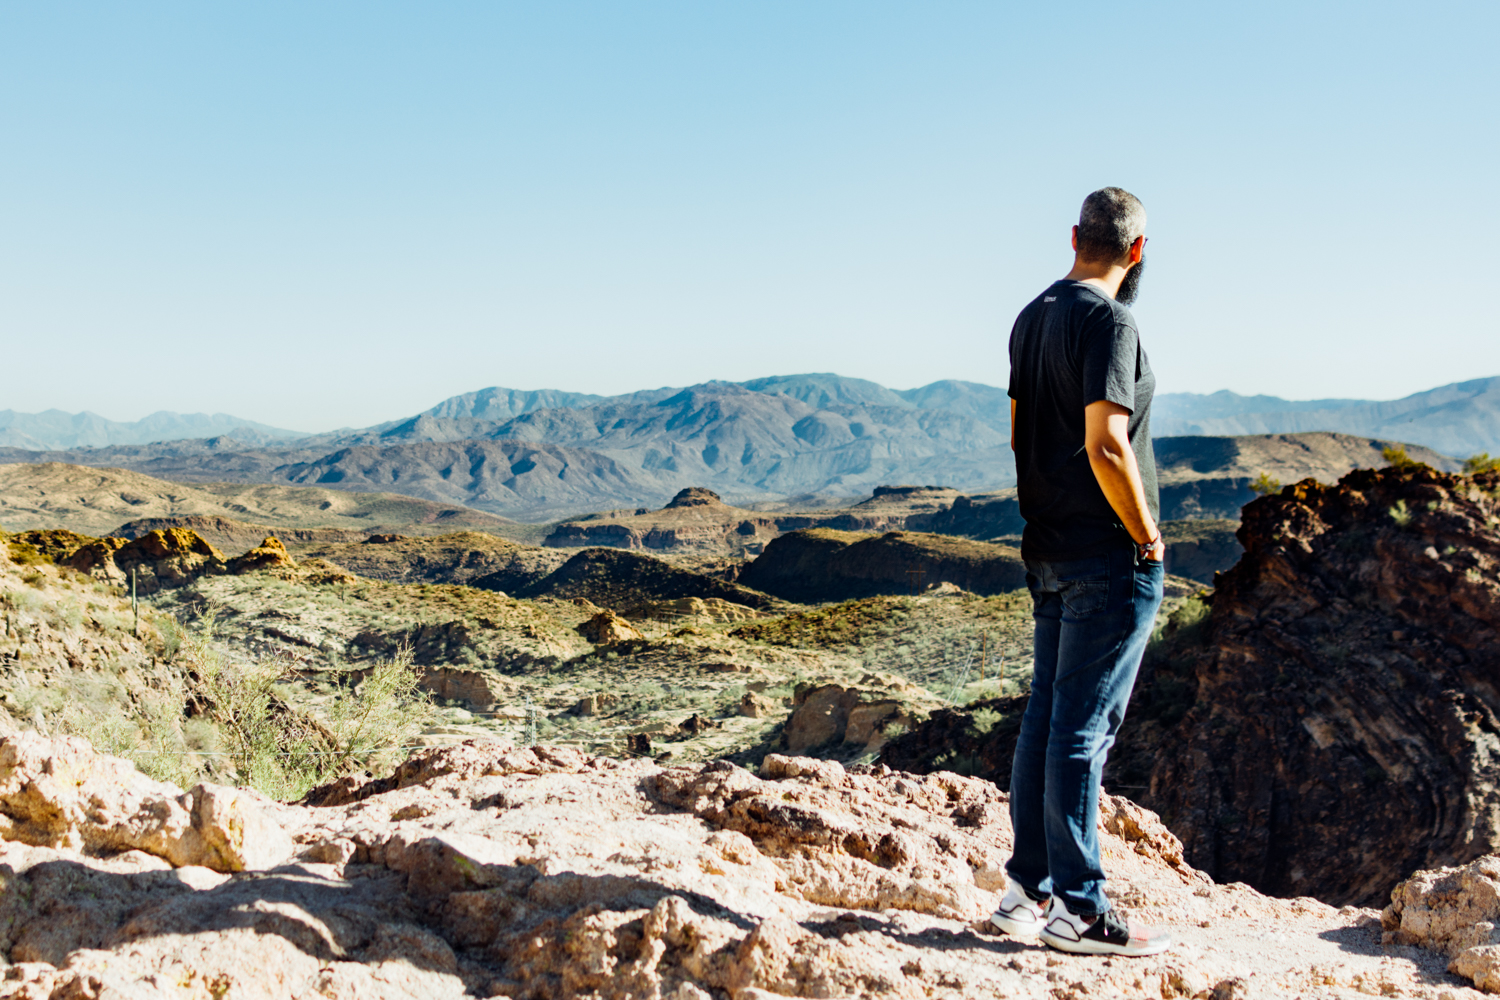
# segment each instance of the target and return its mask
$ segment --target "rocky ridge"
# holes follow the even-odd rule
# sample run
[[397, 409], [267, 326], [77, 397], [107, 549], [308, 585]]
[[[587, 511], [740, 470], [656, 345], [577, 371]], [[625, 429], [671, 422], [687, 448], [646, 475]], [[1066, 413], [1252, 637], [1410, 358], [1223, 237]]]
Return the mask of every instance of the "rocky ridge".
[[[51, 832], [28, 840], [1, 828], [0, 946], [10, 961], [0, 997], [59, 1000], [71, 997], [425, 998], [472, 996], [770, 1000], [774, 997], [1213, 997], [1367, 993], [1432, 998], [1468, 993], [1443, 967], [1447, 957], [1406, 945], [1380, 949], [1374, 911], [1336, 910], [1313, 900], [1271, 900], [1241, 886], [1218, 886], [1183, 862], [1179, 845], [1153, 815], [1120, 798], [1101, 802], [1101, 839], [1116, 898], [1146, 917], [1171, 924], [1180, 943], [1164, 956], [1135, 962], [1068, 956], [988, 931], [984, 920], [998, 899], [1010, 837], [1004, 796], [987, 783], [946, 773], [920, 777], [794, 757], [769, 756], [757, 775], [728, 763], [663, 768], [649, 761], [594, 758], [559, 748], [470, 745], [421, 752], [381, 780], [346, 779], [316, 791], [297, 807], [250, 799], [238, 802], [242, 821], [271, 831], [264, 854], [242, 866], [194, 864], [202, 855], [176, 851], [196, 827], [141, 805], [159, 792], [74, 742], [13, 735], [0, 742], [0, 799], [22, 788], [37, 807], [54, 806]], [[125, 840], [89, 841], [84, 829], [131, 831]], [[49, 774], [88, 775], [82, 793]], [[1274, 928], [1280, 947], [1268, 949], [1262, 936]], [[86, 797], [91, 813], [68, 807]]]
[[938, 486], [876, 486], [870, 499], [841, 509], [771, 513], [733, 507], [724, 503], [718, 494], [701, 487], [684, 488], [661, 510], [612, 511], [562, 522], [548, 535], [542, 544], [556, 547], [607, 546], [631, 549], [684, 551], [744, 557], [760, 554], [767, 542], [787, 532], [816, 526], [845, 531], [882, 532], [922, 524], [958, 499], [958, 491]]
[[1335, 902], [1380, 903], [1398, 881], [1414, 870], [1462, 863], [1500, 848], [1500, 697], [1493, 674], [1500, 659], [1500, 474], [1464, 478], [1413, 466], [1351, 473], [1333, 487], [1306, 480], [1246, 506], [1239, 535], [1247, 554], [1221, 576], [1208, 605], [1197, 603], [1176, 613], [1163, 643], [1149, 652], [1109, 773], [1123, 786], [1150, 786], [1140, 795], [1184, 841], [1190, 860], [1221, 880], [1241, 880], [1278, 895], [1309, 894]]

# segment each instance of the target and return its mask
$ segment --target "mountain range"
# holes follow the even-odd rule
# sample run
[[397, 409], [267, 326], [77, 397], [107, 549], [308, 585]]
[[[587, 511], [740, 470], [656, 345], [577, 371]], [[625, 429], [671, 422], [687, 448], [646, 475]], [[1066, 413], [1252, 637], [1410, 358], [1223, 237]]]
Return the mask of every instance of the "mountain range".
[[[495, 387], [453, 397], [417, 415], [360, 429], [299, 436], [247, 422], [211, 437], [195, 432], [167, 442], [122, 441], [93, 447], [72, 445], [60, 413], [11, 422], [33, 442], [46, 426], [61, 428], [57, 446], [0, 446], [0, 462], [54, 462], [123, 468], [174, 481], [318, 485], [348, 490], [399, 493], [529, 520], [544, 520], [604, 508], [657, 507], [686, 486], [707, 487], [740, 506], [868, 495], [875, 485], [926, 482], [972, 492], [1014, 484], [1009, 438], [1009, 401], [1005, 389], [952, 379], [905, 391], [835, 374], [806, 374], [648, 390], [607, 397], [553, 390], [524, 391]], [[1324, 429], [1430, 446], [1449, 455], [1500, 450], [1500, 377], [1450, 385], [1395, 401], [1321, 400], [1298, 403], [1265, 396], [1162, 394], [1152, 415], [1156, 436], [1262, 434]], [[236, 418], [157, 414], [138, 425], [210, 428]]]
[[1334, 399], [1294, 402], [1266, 396], [1242, 396], [1225, 391], [1207, 395], [1164, 394], [1153, 408], [1152, 423], [1154, 436], [1210, 435], [1215, 436], [1332, 431], [1376, 438], [1390, 438], [1424, 445], [1445, 454], [1463, 457], [1482, 452], [1500, 454], [1500, 376], [1450, 384], [1392, 401]]
[[53, 409], [38, 413], [21, 413], [7, 409], [0, 412], [0, 446], [33, 450], [50, 450], [136, 444], [191, 438], [208, 438], [231, 433], [246, 443], [263, 444], [301, 437], [301, 433], [273, 427], [225, 414], [184, 414], [160, 411], [134, 422], [116, 422], [87, 411], [75, 414]]

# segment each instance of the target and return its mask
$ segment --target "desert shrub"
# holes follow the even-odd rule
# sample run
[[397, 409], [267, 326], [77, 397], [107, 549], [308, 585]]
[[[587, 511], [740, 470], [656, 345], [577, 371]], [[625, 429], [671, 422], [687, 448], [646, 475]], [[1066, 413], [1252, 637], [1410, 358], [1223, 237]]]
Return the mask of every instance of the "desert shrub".
[[10, 592], [5, 595], [5, 603], [15, 610], [24, 613], [35, 613], [48, 603], [44, 596], [32, 590], [19, 590]]
[[1409, 457], [1403, 446], [1389, 446], [1382, 449], [1382, 457], [1387, 462], [1389, 467], [1399, 470], [1406, 470], [1420, 467], [1424, 464]]
[[[230, 661], [214, 638], [215, 612], [210, 606], [195, 629], [184, 629], [169, 617], [162, 620], [164, 638], [177, 643], [176, 658], [184, 673], [173, 673], [127, 702], [123, 689], [106, 689], [116, 681], [100, 679], [90, 691], [79, 691], [63, 718], [64, 729], [88, 737], [99, 749], [130, 759], [148, 776], [185, 787], [206, 778], [250, 786], [274, 798], [295, 799], [315, 785], [352, 771], [386, 766], [404, 754], [431, 710], [418, 686], [410, 649], [374, 666], [358, 685], [340, 686], [323, 716], [294, 707], [283, 694], [284, 664], [273, 660]], [[9, 699], [21, 714], [59, 709], [67, 693], [17, 686]]]
[[1414, 514], [1409, 509], [1404, 500], [1398, 500], [1396, 504], [1390, 507], [1388, 510], [1389, 515], [1399, 528], [1405, 528], [1409, 526], [1413, 518]]
[[5, 700], [13, 714], [26, 718], [30, 718], [36, 715], [52, 715], [64, 707], [64, 694], [60, 688], [43, 685], [32, 684], [28, 678], [24, 677], [13, 685]]
[[81, 627], [84, 615], [82, 607], [76, 601], [58, 601], [52, 608], [52, 619], [55, 624], [65, 629], [76, 629]]
[[162, 637], [164, 659], [169, 663], [175, 660], [181, 648], [184, 636], [183, 626], [172, 615], [165, 615], [157, 620], [158, 628]]
[[1465, 474], [1471, 476], [1482, 473], [1500, 471], [1500, 457], [1493, 458], [1487, 453], [1479, 453], [1464, 460], [1463, 467]]
[[1002, 719], [1002, 714], [992, 708], [982, 707], [974, 711], [971, 716], [971, 728], [979, 735], [987, 735]]
[[16, 566], [32, 566], [52, 563], [52, 559], [48, 557], [31, 544], [26, 542], [12, 540], [7, 543], [10, 559]]
[[107, 610], [100, 610], [93, 615], [93, 619], [100, 629], [107, 631], [129, 632], [132, 628], [132, 618], [128, 613], [122, 614]]
[[432, 714], [427, 695], [418, 688], [421, 675], [414, 663], [414, 654], [410, 647], [401, 647], [392, 658], [379, 662], [356, 688], [336, 699], [328, 719], [334, 751], [320, 766], [323, 781], [351, 770], [383, 767], [393, 763], [409, 749], [408, 745]]
[[46, 585], [47, 579], [46, 575], [39, 570], [34, 569], [23, 574], [22, 579], [25, 584], [34, 588], [40, 588]]
[[1249, 484], [1250, 489], [1258, 495], [1268, 495], [1278, 493], [1282, 487], [1281, 481], [1272, 477], [1267, 472], [1263, 472]]

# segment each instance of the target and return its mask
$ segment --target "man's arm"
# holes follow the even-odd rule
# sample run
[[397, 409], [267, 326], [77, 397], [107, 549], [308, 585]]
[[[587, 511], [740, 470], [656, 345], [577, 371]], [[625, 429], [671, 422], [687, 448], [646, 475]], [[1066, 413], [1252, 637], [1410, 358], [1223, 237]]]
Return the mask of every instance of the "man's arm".
[[[1086, 406], [1086, 449], [1092, 470], [1106, 498], [1133, 539], [1139, 544], [1158, 537], [1159, 528], [1148, 507], [1138, 465], [1128, 437], [1129, 409], [1104, 399]], [[1159, 539], [1148, 557], [1155, 562], [1164, 558], [1164, 545]]]
[[1013, 453], [1016, 449], [1016, 425], [1017, 403], [1016, 399], [1010, 399], [1010, 443]]

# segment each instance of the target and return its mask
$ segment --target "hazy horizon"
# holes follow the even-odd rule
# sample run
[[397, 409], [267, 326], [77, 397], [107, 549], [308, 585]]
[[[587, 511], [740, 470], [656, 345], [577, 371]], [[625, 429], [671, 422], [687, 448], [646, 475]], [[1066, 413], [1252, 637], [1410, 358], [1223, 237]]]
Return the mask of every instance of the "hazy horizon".
[[[0, 411], [32, 416], [54, 411], [75, 417], [88, 413], [116, 423], [129, 424], [142, 422], [154, 415], [162, 413], [178, 416], [234, 417], [274, 429], [310, 435], [371, 426], [413, 417], [452, 398], [497, 388], [528, 392], [556, 391], [569, 392], [585, 392], [565, 385], [528, 387], [519, 385], [488, 385], [457, 392], [409, 412], [389, 415], [365, 424], [346, 423], [312, 430], [271, 424], [226, 411], [189, 411], [160, 407], [138, 416], [116, 417], [91, 409], [71, 411], [55, 407], [32, 411], [23, 411], [13, 407], [0, 407]], [[1210, 396], [1218, 392], [1228, 391], [1245, 398], [1264, 396], [1294, 404], [1333, 401], [1387, 402], [1439, 388], [1443, 386], [1429, 386], [1404, 396], [1391, 398], [1318, 396], [1301, 399], [1290, 399], [1267, 393], [1239, 393], [1232, 390], [1214, 390], [1210, 392], [1157, 392], [1157, 397], [1172, 395]], [[606, 398], [630, 393], [682, 389], [713, 382], [729, 382], [724, 379], [711, 379], [689, 385], [638, 386], [623, 393], [592, 393]], [[972, 379], [936, 379], [932, 382], [957, 381], [981, 384], [1000, 389], [1005, 387]], [[896, 391], [912, 391], [933, 383], [928, 382], [912, 386], [883, 386]], [[1447, 385], [1483, 380], [1500, 376], [1478, 376], [1442, 384]], [[814, 373], [806, 372], [792, 375], [832, 375], [858, 379], [840, 372]], [[738, 381], [746, 382], [779, 374], [785, 377], [787, 373], [772, 373]]]

